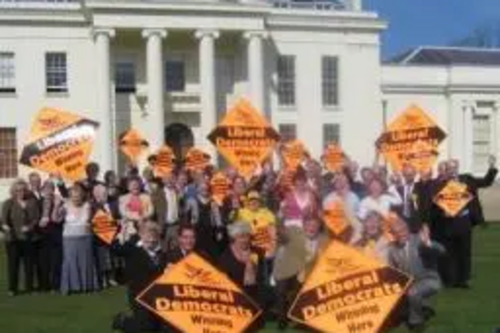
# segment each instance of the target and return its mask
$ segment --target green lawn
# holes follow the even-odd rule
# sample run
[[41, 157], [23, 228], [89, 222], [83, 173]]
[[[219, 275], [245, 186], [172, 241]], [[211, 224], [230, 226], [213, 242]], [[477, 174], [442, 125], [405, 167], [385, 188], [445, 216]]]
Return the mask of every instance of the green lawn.
[[[87, 333], [100, 333], [111, 332], [110, 323], [113, 314], [126, 308], [125, 296], [122, 289], [109, 290], [99, 294], [67, 297], [56, 295], [29, 295], [12, 298], [6, 298], [5, 269], [3, 251], [0, 251], [1, 270], [0, 279], [0, 333], [52, 333], [56, 332]], [[475, 250], [474, 269], [476, 277], [472, 282], [474, 288], [469, 291], [456, 290], [446, 291], [437, 297], [436, 308], [438, 315], [431, 323], [426, 333], [493, 333], [495, 328], [500, 326], [500, 225], [495, 225], [485, 229], [477, 229], [475, 236]], [[270, 324], [264, 332], [272, 332], [277, 331], [274, 324]], [[393, 333], [405, 333], [406, 329], [400, 329]]]

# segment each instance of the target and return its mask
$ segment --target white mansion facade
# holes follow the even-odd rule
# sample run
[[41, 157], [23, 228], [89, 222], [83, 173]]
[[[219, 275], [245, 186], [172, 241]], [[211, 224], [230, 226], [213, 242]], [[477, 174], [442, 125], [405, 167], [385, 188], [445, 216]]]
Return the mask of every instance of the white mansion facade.
[[[227, 109], [240, 97], [246, 97], [262, 110], [285, 138], [298, 137], [304, 141], [314, 156], [320, 155], [325, 144], [337, 139], [346, 151], [363, 164], [371, 163], [374, 156], [373, 143], [388, 121], [412, 102], [429, 111], [449, 135], [442, 147], [442, 157], [459, 157], [465, 169], [481, 172], [487, 153], [499, 153], [500, 107], [500, 53], [494, 51], [434, 49], [418, 49], [388, 64], [382, 64], [380, 56], [380, 35], [388, 26], [377, 14], [363, 9], [361, 0], [97, 0], [0, 0], [0, 183], [28, 171], [17, 165], [17, 158], [28, 135], [33, 116], [42, 106], [52, 106], [77, 112], [101, 123], [93, 158], [105, 168], [117, 168], [124, 158], [115, 153], [117, 137], [121, 132], [132, 127], [141, 131], [155, 148], [166, 142], [177, 147], [195, 145], [214, 153], [206, 137]], [[461, 59], [461, 54], [469, 54], [475, 61]], [[475, 54], [492, 53], [482, 58], [477, 61]]]

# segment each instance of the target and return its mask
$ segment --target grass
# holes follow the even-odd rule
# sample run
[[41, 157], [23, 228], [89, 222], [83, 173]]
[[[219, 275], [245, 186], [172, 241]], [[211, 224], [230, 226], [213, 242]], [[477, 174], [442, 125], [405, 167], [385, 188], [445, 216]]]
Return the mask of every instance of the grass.
[[[5, 263], [4, 253], [0, 250], [0, 265], [2, 269], [0, 276], [0, 333], [52, 333], [57, 332], [86, 333], [104, 333], [111, 332], [110, 323], [112, 317], [116, 312], [126, 309], [126, 301], [123, 289], [119, 288], [110, 290], [97, 294], [65, 297], [57, 295], [26, 295], [13, 298], [6, 298]], [[475, 276], [472, 282], [473, 289], [468, 291], [458, 290], [446, 290], [436, 298], [436, 308], [438, 315], [431, 323], [426, 333], [494, 333], [496, 328], [500, 326], [500, 225], [492, 225], [488, 228], [477, 229], [475, 233], [474, 268]], [[276, 326], [271, 322], [263, 332], [277, 332]], [[407, 333], [406, 329], [398, 329], [392, 333]]]

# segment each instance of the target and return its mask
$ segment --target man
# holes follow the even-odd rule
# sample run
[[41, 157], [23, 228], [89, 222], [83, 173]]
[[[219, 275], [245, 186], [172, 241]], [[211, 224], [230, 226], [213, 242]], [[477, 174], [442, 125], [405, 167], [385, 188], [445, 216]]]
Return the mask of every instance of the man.
[[146, 221], [141, 226], [138, 237], [136, 234], [127, 240], [129, 231], [125, 228], [120, 231], [112, 245], [112, 249], [125, 259], [125, 273], [129, 305], [132, 312], [131, 316], [121, 313], [114, 318], [112, 326], [113, 330], [120, 330], [126, 333], [137, 333], [147, 331], [160, 331], [163, 326], [160, 321], [144, 308], [136, 301], [136, 297], [156, 279], [162, 274], [167, 264], [167, 257], [161, 246], [161, 229], [158, 224], [152, 221]]
[[421, 220], [418, 217], [417, 202], [418, 188], [422, 185], [417, 185], [416, 180], [417, 173], [415, 167], [408, 163], [404, 163], [401, 174], [402, 178], [402, 183], [398, 186], [396, 188], [402, 200], [402, 204], [399, 208], [399, 214], [404, 221], [408, 224], [411, 233], [419, 232], [420, 224], [416, 222]]
[[28, 179], [29, 191], [30, 191], [29, 195], [33, 198], [40, 202], [42, 201], [42, 180], [40, 174], [36, 172], [32, 172], [28, 175]]
[[427, 300], [441, 289], [441, 281], [436, 269], [437, 267], [437, 258], [445, 252], [443, 246], [438, 243], [431, 240], [429, 230], [426, 226], [422, 227], [419, 233], [410, 235], [407, 225], [403, 223], [396, 223], [392, 230], [395, 237], [395, 242], [390, 245], [388, 255], [390, 265], [395, 268], [409, 275], [414, 279], [412, 284], [408, 290], [406, 296], [407, 306], [405, 318], [408, 326], [411, 330], [419, 330], [425, 325], [426, 321], [435, 314], [433, 309], [426, 305]]
[[179, 196], [176, 189], [176, 183], [174, 173], [168, 175], [163, 178], [163, 186], [157, 190], [152, 194], [152, 199], [155, 212], [156, 221], [164, 228], [164, 235], [165, 245], [168, 250], [173, 249], [177, 244], [177, 236], [179, 225]]
[[[80, 182], [83, 186], [88, 196], [92, 195], [94, 187], [99, 184], [104, 184], [103, 182], [98, 180], [100, 169], [99, 164], [95, 162], [91, 162], [86, 165], [85, 170], [86, 178]], [[55, 183], [61, 196], [66, 199], [69, 198], [69, 191], [64, 181], [60, 175], [54, 175]]]
[[196, 236], [195, 227], [189, 224], [181, 224], [178, 230], [178, 246], [172, 250], [167, 253], [167, 266], [169, 266], [177, 263], [194, 251], [196, 244]]
[[483, 212], [478, 195], [478, 189], [488, 187], [492, 185], [498, 172], [496, 168], [496, 158], [492, 155], [489, 159], [489, 167], [486, 175], [482, 178], [477, 178], [470, 174], [459, 174], [459, 162], [456, 160], [450, 160], [447, 164], [447, 176], [448, 181], [453, 180], [465, 184], [472, 199], [456, 216], [450, 216], [438, 207], [440, 211], [437, 212], [437, 221], [441, 224], [441, 228], [439, 236], [442, 243], [447, 249], [448, 255], [443, 262], [440, 268], [444, 282], [448, 286], [465, 289], [469, 289], [469, 282], [471, 274], [472, 232], [475, 226], [485, 223]]

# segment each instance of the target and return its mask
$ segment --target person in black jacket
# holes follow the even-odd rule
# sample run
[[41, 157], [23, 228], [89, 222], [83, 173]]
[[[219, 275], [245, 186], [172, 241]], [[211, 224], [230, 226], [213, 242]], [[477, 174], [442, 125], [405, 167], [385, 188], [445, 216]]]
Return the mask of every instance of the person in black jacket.
[[138, 235], [129, 235], [129, 230], [123, 229], [116, 238], [112, 246], [113, 250], [125, 258], [125, 272], [128, 298], [130, 307], [132, 312], [132, 316], [127, 316], [121, 313], [116, 316], [111, 327], [115, 330], [120, 330], [127, 333], [137, 333], [147, 331], [161, 331], [163, 326], [160, 320], [143, 307], [136, 301], [136, 297], [143, 291], [156, 279], [162, 274], [167, 265], [167, 256], [161, 246], [161, 229], [156, 222], [148, 221], [142, 225]]
[[459, 162], [456, 160], [450, 160], [447, 164], [447, 170], [448, 180], [454, 180], [466, 185], [472, 199], [456, 216], [449, 216], [443, 212], [437, 217], [441, 227], [442, 244], [446, 247], [448, 255], [440, 267], [443, 280], [446, 286], [461, 288], [469, 288], [469, 282], [471, 275], [472, 231], [475, 226], [485, 223], [482, 207], [478, 195], [478, 189], [485, 188], [492, 185], [498, 172], [496, 168], [496, 158], [492, 155], [489, 160], [489, 168], [485, 177], [481, 178], [475, 177], [470, 174], [459, 174]]
[[178, 246], [167, 253], [167, 266], [173, 265], [177, 263], [183, 259], [188, 255], [195, 250], [197, 238], [196, 233], [195, 227], [190, 224], [181, 224], [178, 231]]

